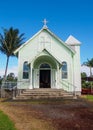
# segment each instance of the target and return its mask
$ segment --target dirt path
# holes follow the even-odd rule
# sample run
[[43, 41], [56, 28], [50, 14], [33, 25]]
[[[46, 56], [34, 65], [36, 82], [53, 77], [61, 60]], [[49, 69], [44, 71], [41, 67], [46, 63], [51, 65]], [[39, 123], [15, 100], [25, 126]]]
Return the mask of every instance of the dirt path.
[[15, 123], [15, 127], [19, 130], [55, 130], [52, 126], [50, 122], [48, 121], [42, 120], [44, 119], [39, 119], [38, 114], [42, 114], [38, 112], [40, 111], [35, 111], [35, 110], [31, 108], [31, 103], [29, 106], [29, 104], [24, 102], [20, 103], [18, 102], [14, 103], [8, 102], [7, 103], [3, 102], [5, 103], [0, 103], [0, 109], [4, 111], [14, 122]]
[[32, 101], [26, 102], [2, 102], [0, 105], [0, 109], [1, 109], [10, 116], [10, 118], [15, 122], [15, 126], [19, 129], [17, 130], [93, 130], [93, 103], [85, 101], [86, 100], [77, 99], [79, 100], [64, 100], [56, 101], [58, 100], [52, 101], [36, 101], [30, 102]]

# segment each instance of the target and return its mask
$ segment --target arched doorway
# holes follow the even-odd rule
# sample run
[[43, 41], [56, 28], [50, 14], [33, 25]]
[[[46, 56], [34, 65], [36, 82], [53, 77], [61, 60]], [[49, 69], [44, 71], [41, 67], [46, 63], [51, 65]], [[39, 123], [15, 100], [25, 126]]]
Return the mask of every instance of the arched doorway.
[[39, 76], [40, 75], [39, 83], [39, 87], [42, 88], [50, 88], [51, 86], [51, 68], [49, 64], [45, 63], [44, 63], [40, 65], [40, 69], [39, 74], [40, 72]]
[[[32, 82], [33, 88], [56, 88], [56, 78], [57, 64], [55, 60], [51, 57], [46, 55], [41, 55], [43, 56], [39, 56], [38, 59], [37, 57], [33, 63], [32, 78]], [[47, 78], [46, 79], [48, 79], [46, 83], [45, 81], [43, 84], [42, 80], [43, 76], [45, 78], [45, 74]]]

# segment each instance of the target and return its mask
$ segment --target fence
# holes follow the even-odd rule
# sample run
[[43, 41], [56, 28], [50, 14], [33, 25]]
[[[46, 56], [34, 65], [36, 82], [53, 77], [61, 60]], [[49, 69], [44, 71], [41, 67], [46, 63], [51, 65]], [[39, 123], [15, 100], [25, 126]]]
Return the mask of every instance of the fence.
[[9, 98], [7, 97], [12, 98], [17, 96], [15, 95], [18, 95], [23, 92], [23, 90], [26, 88], [21, 88], [22, 89], [18, 88], [20, 89], [17, 89], [17, 85], [20, 86], [26, 86], [27, 85], [28, 86], [29, 85], [29, 81], [23, 81], [25, 82], [21, 81], [16, 82], [18, 81], [14, 82], [10, 81], [3, 81], [1, 86], [0, 87], [0, 97], [3, 98], [3, 97], [6, 98], [4, 97]]

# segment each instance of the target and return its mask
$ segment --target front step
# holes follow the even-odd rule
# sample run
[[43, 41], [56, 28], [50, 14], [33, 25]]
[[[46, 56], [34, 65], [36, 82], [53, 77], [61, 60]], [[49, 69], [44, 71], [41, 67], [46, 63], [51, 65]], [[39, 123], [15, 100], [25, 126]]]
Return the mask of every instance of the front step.
[[71, 93], [69, 93], [61, 89], [36, 89], [30, 90], [32, 89], [28, 89], [24, 90], [21, 94], [20, 92], [20, 95], [17, 95], [15, 99], [17, 100], [32, 99], [43, 99], [56, 98], [56, 99], [59, 98], [71, 98], [69, 99], [73, 98], [73, 94]]

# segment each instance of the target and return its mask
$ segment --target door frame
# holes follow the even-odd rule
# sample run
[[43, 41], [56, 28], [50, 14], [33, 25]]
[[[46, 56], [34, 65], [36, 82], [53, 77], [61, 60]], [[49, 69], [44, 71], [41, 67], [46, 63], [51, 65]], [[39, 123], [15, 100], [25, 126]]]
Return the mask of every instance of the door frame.
[[48, 62], [44, 62], [40, 64], [39, 67], [39, 89], [40, 87], [40, 71], [43, 70], [50, 70], [50, 87], [48, 88], [51, 88], [51, 66]]

